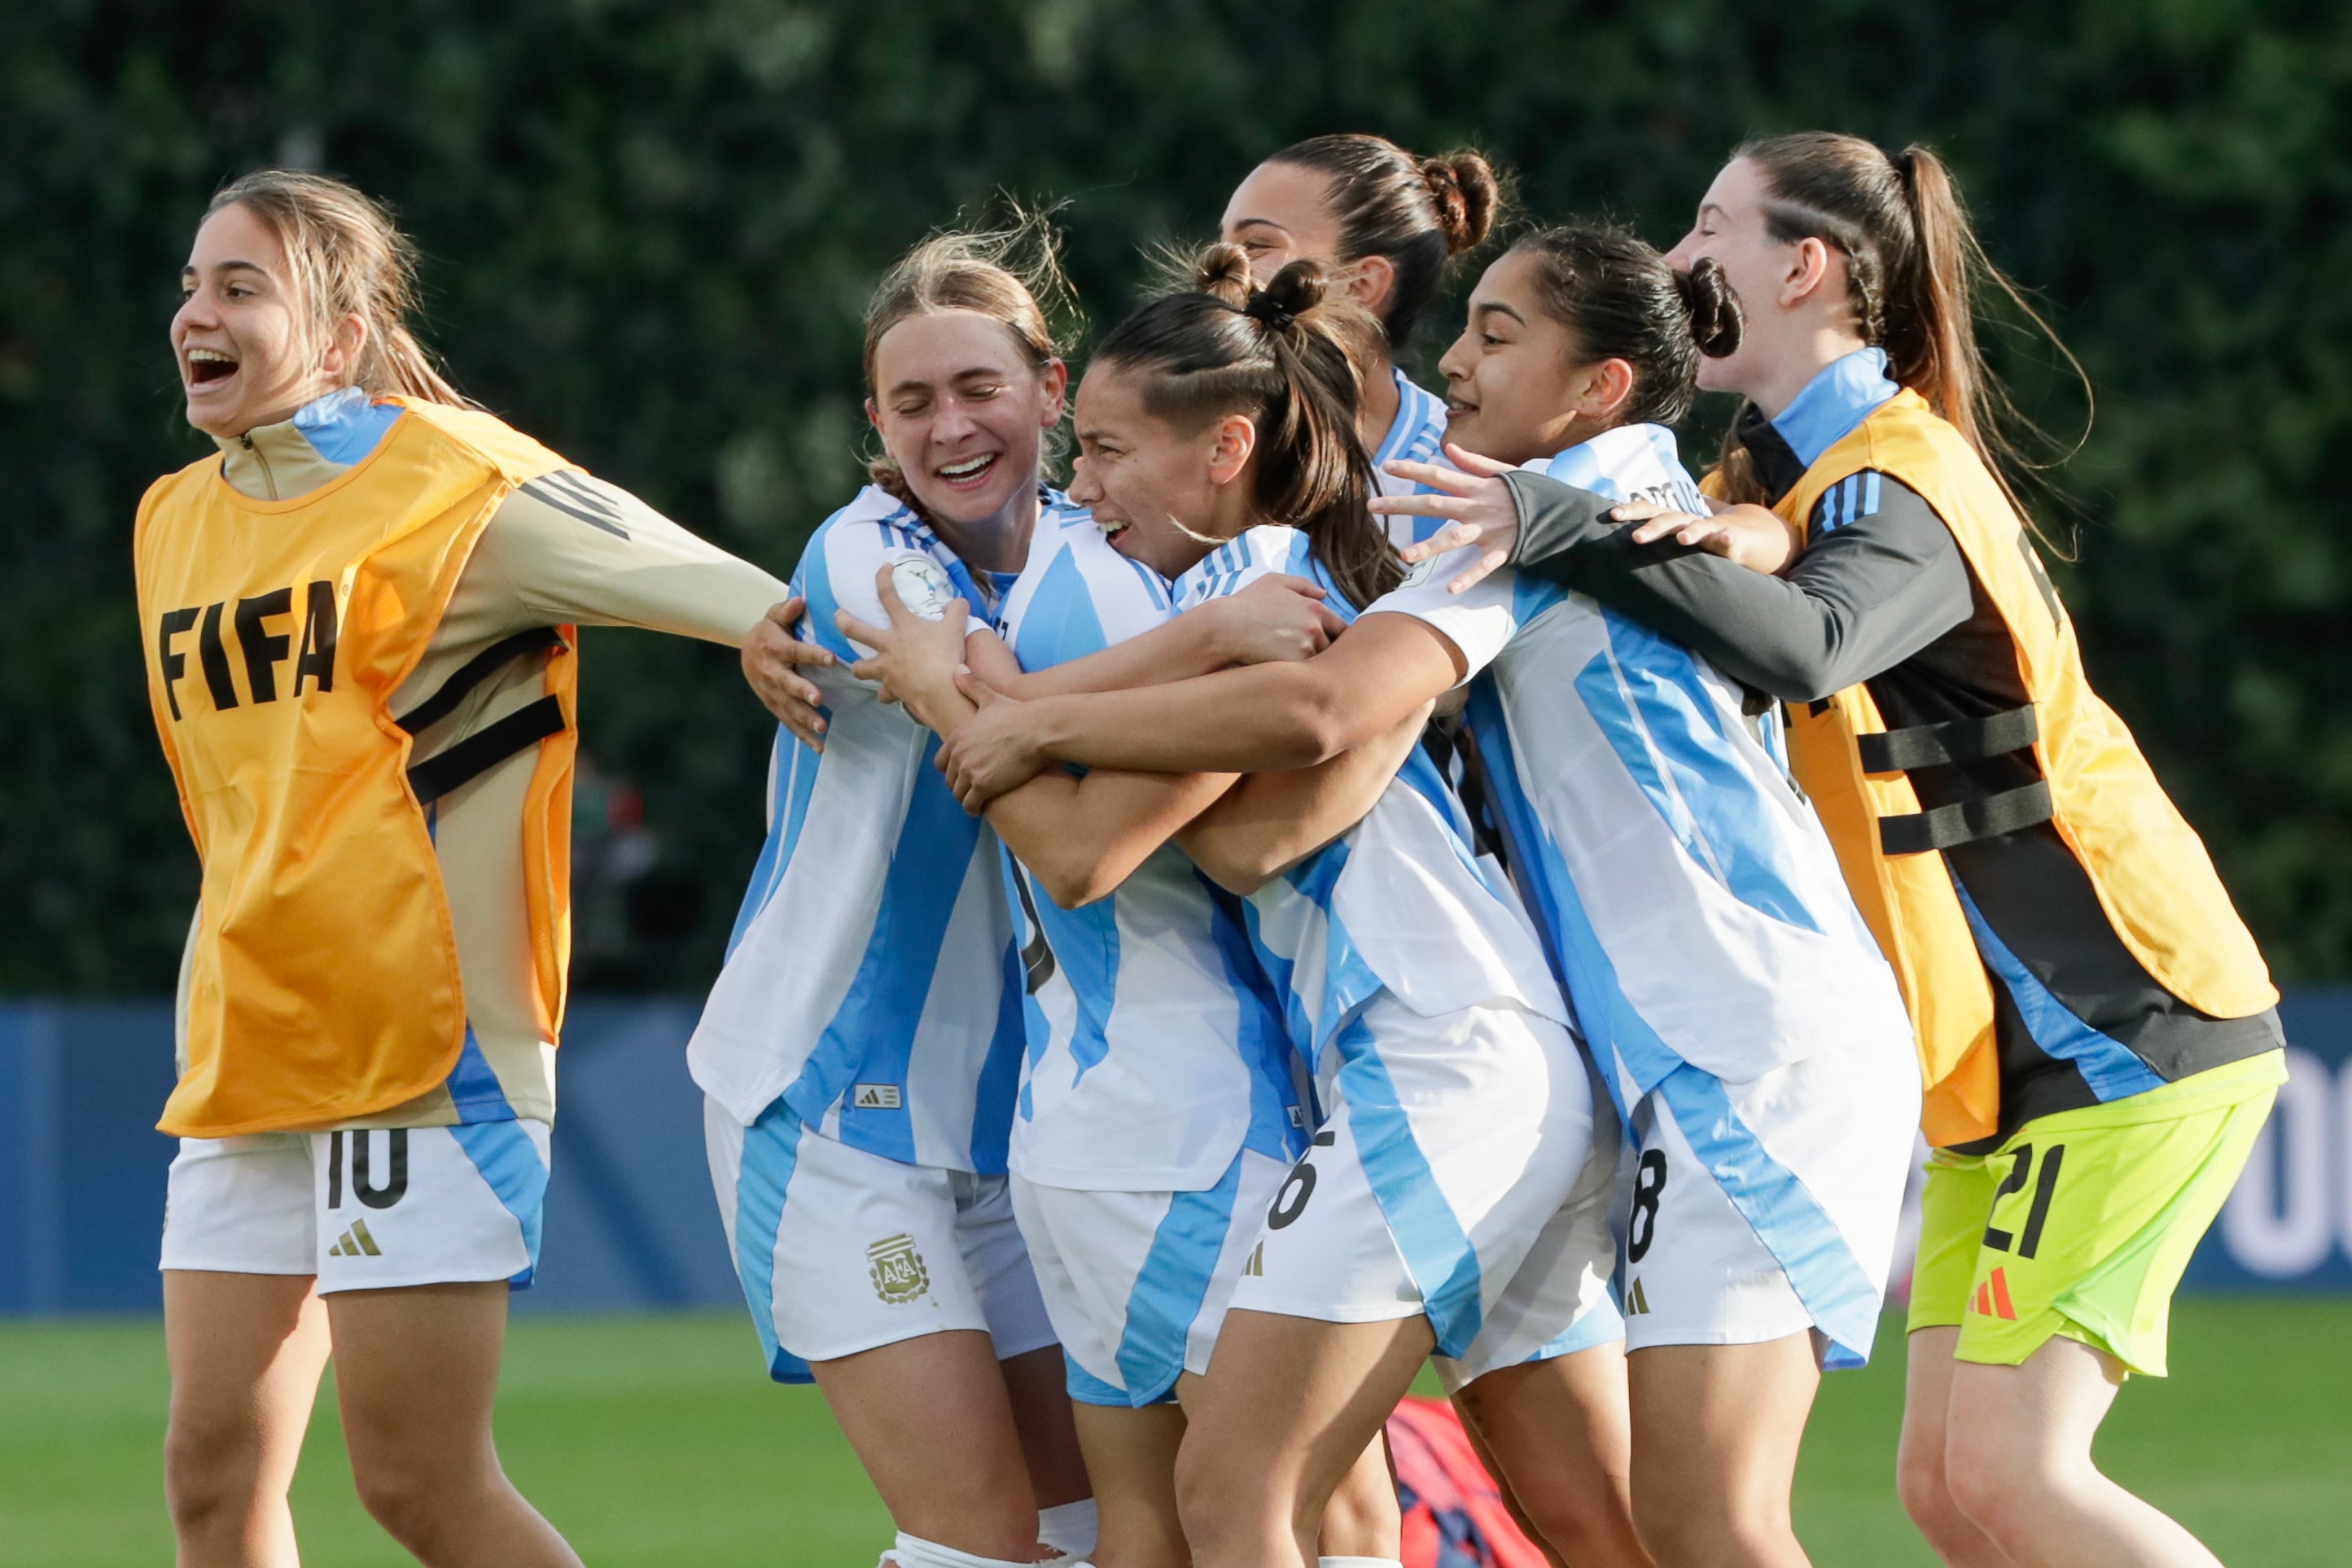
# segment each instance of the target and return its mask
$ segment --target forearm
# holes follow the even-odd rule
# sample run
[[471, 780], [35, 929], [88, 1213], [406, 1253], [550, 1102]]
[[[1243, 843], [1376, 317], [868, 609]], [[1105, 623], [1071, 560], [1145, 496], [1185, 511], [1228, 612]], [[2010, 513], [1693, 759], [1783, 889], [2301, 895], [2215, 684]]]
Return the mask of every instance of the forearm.
[[1086, 766], [1161, 773], [1208, 771], [1240, 773], [1312, 766], [1379, 730], [1338, 685], [1310, 662], [1258, 665], [1125, 691], [1060, 696], [1034, 703], [1032, 715], [1044, 755]]
[[1028, 699], [1075, 693], [1116, 691], [1187, 679], [1219, 670], [1234, 660], [1223, 645], [1217, 616], [1197, 609], [1089, 655], [1034, 671], [1019, 671], [1000, 681], [991, 673], [991, 681], [1018, 698]]
[[997, 798], [986, 810], [987, 820], [1058, 906], [1075, 909], [1112, 893], [1165, 843], [1234, 784], [1232, 774], [1140, 775], [1103, 771], [1076, 779], [1055, 770]]
[[1517, 569], [1579, 591], [1700, 653], [1729, 677], [1785, 700], [1813, 700], [1861, 681], [1901, 661], [1968, 617], [1973, 605], [1967, 570], [1949, 531], [1916, 497], [1888, 481], [1888, 508], [1826, 535], [1805, 550], [1781, 578], [1668, 542], [1635, 545], [1630, 525], [1601, 529], [1580, 521], [1580, 494], [1535, 475], [1514, 475], [1513, 489], [1526, 518], [1562, 510], [1570, 522], [1527, 531], [1554, 542], [1522, 555]]
[[1226, 889], [1244, 896], [1351, 828], [1371, 809], [1419, 739], [1432, 709], [1426, 703], [1384, 733], [1310, 768], [1248, 775], [1176, 835], [1176, 839], [1205, 874]]

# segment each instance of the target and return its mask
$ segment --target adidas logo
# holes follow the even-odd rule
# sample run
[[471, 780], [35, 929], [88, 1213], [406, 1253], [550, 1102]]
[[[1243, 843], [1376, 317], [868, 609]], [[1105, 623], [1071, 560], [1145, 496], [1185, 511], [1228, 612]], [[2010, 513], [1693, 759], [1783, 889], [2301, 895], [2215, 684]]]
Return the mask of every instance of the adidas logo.
[[1651, 1311], [1642, 1280], [1637, 1279], [1633, 1281], [1628, 1294], [1626, 1315], [1643, 1315]]
[[1979, 1289], [1970, 1305], [1970, 1310], [1979, 1314], [2015, 1321], [2017, 1317], [2006, 1281], [2005, 1266], [1995, 1268], [1989, 1278]]
[[381, 1257], [381, 1249], [371, 1236], [363, 1219], [354, 1220], [334, 1246], [329, 1249], [329, 1257]]
[[852, 1105], [856, 1110], [898, 1110], [902, 1108], [902, 1095], [898, 1086], [892, 1084], [861, 1084], [855, 1085]]
[[1263, 1244], [1261, 1239], [1255, 1247], [1242, 1271], [1244, 1276], [1264, 1278]]

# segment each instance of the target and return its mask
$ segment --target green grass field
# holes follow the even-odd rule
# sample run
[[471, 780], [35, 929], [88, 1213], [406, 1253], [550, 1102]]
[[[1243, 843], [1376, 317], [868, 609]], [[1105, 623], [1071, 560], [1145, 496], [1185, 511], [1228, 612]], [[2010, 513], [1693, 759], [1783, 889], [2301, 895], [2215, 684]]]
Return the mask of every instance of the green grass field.
[[[510, 1473], [593, 1564], [777, 1564], [866, 1568], [889, 1539], [887, 1520], [814, 1391], [765, 1384], [749, 1328], [735, 1315], [523, 1320], [513, 1330], [500, 1403], [499, 1443]], [[2100, 1458], [2112, 1474], [2174, 1510], [2231, 1563], [2255, 1568], [2316, 1568], [2352, 1561], [2352, 1303], [2188, 1300], [2176, 1310], [2172, 1379], [2133, 1383], [2107, 1426]], [[168, 1563], [172, 1547], [159, 1486], [166, 1378], [159, 1324], [152, 1321], [0, 1324], [0, 1565], [88, 1568]], [[1901, 1384], [1899, 1343], [1891, 1324], [1873, 1369], [1828, 1379], [1809, 1436], [1797, 1500], [1799, 1527], [1822, 1568], [1892, 1568], [1933, 1563], [1900, 1513], [1892, 1479]], [[295, 1492], [306, 1563], [319, 1568], [407, 1563], [355, 1502], [331, 1399], [321, 1399]]]

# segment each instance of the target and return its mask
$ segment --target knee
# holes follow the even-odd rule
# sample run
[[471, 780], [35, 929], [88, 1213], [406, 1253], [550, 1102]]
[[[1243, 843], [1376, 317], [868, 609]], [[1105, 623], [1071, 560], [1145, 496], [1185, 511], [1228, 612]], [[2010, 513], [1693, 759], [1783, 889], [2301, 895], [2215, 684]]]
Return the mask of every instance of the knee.
[[1946, 1453], [1942, 1442], [1915, 1440], [1907, 1432], [1897, 1451], [1897, 1493], [1907, 1515], [1932, 1543], [1957, 1509], [1946, 1475]]
[[1633, 1522], [1638, 1540], [1662, 1568], [1708, 1568], [1729, 1558], [1764, 1558], [1777, 1542], [1793, 1540], [1787, 1505], [1753, 1498], [1741, 1498], [1683, 1485], [1643, 1488], [1637, 1469], [1633, 1498]]
[[1979, 1428], [1977, 1424], [1955, 1423], [1947, 1438], [1940, 1471], [1942, 1492], [1957, 1513], [1996, 1543], [2030, 1537], [2045, 1492], [2058, 1479], [2030, 1458], [2032, 1450], [2011, 1435]]
[[257, 1485], [258, 1446], [249, 1425], [174, 1409], [170, 1419], [163, 1446], [166, 1500], [176, 1530], [183, 1534], [205, 1529], [228, 1515], [240, 1514], [253, 1504]]
[[1276, 1507], [1275, 1479], [1264, 1467], [1240, 1461], [1233, 1446], [1192, 1441], [1190, 1436], [1179, 1450], [1175, 1469], [1175, 1489], [1179, 1518], [1185, 1537], [1197, 1553], [1213, 1553], [1216, 1543], [1226, 1537], [1255, 1535], [1265, 1514]]
[[381, 1452], [353, 1453], [352, 1476], [357, 1495], [369, 1515], [400, 1544], [420, 1558], [431, 1559], [436, 1542], [459, 1526], [481, 1498], [480, 1478], [463, 1467]]

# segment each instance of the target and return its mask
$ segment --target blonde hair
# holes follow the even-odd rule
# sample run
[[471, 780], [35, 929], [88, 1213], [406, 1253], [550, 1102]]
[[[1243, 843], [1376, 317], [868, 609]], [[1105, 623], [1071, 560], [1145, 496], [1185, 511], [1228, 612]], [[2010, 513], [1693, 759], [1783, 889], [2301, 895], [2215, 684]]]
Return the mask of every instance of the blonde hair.
[[387, 208], [342, 181], [307, 172], [264, 168], [223, 185], [206, 208], [206, 218], [232, 205], [243, 206], [273, 233], [285, 253], [306, 342], [321, 350], [345, 316], [358, 316], [368, 328], [357, 363], [347, 370], [347, 383], [373, 395], [397, 394], [427, 402], [463, 406], [470, 403], [442, 374], [406, 323], [415, 305], [416, 247], [397, 229]]
[[[1011, 220], [1004, 227], [971, 231], [944, 230], [928, 237], [882, 277], [864, 318], [863, 371], [869, 395], [876, 395], [878, 344], [892, 328], [911, 318], [964, 310], [991, 318], [1007, 328], [1032, 373], [1042, 375], [1062, 352], [1055, 317], [1076, 321], [1076, 300], [1059, 260], [1059, 235], [1051, 223], [1051, 210], [1034, 211], [1011, 203]], [[921, 510], [899, 467], [885, 451], [867, 464], [871, 481], [918, 511]], [[1058, 431], [1045, 442], [1049, 459], [1056, 450]]]

